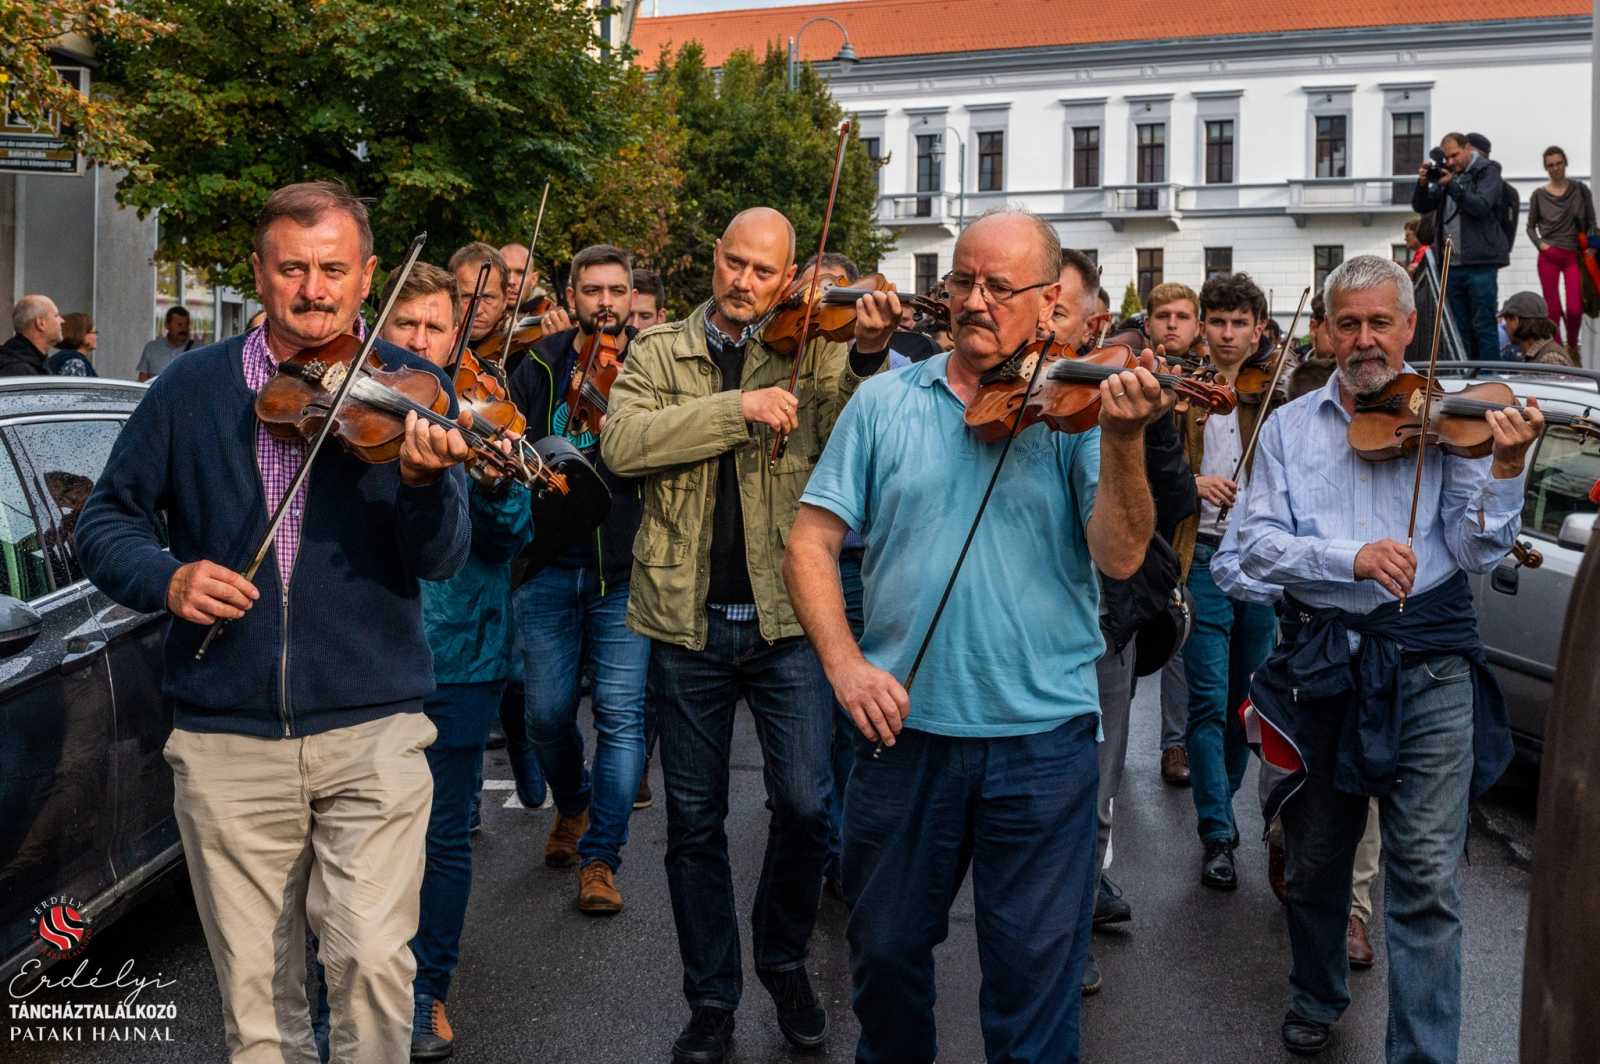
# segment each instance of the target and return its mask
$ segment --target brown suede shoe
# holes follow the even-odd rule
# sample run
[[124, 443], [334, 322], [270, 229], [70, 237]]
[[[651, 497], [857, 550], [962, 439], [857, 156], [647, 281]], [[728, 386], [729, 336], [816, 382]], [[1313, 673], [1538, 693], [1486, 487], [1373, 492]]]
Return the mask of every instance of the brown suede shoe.
[[545, 850], [545, 863], [549, 868], [570, 868], [578, 862], [577, 844], [587, 829], [589, 820], [588, 809], [574, 818], [559, 815], [547, 839]]
[[1283, 846], [1273, 843], [1268, 843], [1268, 878], [1270, 887], [1280, 903], [1287, 905], [1286, 862], [1286, 852]]
[[1375, 953], [1370, 943], [1364, 922], [1358, 917], [1352, 914], [1349, 918], [1347, 933], [1347, 952], [1350, 968], [1357, 970], [1365, 970], [1373, 967], [1375, 960]]
[[615, 885], [613, 872], [604, 861], [596, 860], [587, 863], [581, 868], [579, 876], [580, 881], [578, 905], [581, 912], [592, 915], [612, 915], [620, 912], [623, 907], [620, 893]]
[[1162, 752], [1160, 762], [1162, 780], [1170, 785], [1180, 787], [1191, 786], [1191, 776], [1186, 748], [1180, 745], [1169, 747]]

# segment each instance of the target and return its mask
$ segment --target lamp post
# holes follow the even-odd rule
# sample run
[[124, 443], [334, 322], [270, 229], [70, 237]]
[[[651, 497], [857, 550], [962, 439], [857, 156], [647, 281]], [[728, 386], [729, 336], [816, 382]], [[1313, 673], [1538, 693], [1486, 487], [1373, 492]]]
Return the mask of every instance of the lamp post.
[[[958, 233], [964, 230], [966, 172], [966, 146], [963, 136], [952, 126], [946, 124], [941, 132], [946, 131], [955, 136], [958, 142]], [[942, 169], [944, 157], [942, 135], [940, 145], [934, 156]]]
[[848, 32], [842, 23], [830, 16], [816, 16], [803, 23], [793, 36], [788, 39], [787, 58], [787, 82], [789, 91], [794, 91], [798, 84], [798, 42], [805, 29], [816, 22], [828, 22], [838, 28], [844, 38], [839, 50], [834, 57], [833, 62], [849, 65], [859, 61], [849, 38]]

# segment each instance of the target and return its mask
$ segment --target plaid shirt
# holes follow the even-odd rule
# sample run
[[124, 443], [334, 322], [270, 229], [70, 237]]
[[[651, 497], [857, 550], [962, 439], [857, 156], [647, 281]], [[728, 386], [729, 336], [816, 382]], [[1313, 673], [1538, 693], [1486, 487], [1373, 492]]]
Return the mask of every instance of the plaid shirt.
[[[263, 484], [268, 516], [275, 510], [304, 461], [309, 445], [302, 439], [280, 439], [272, 435], [263, 424], [258, 422], [256, 432], [256, 458]], [[274, 536], [274, 548], [281, 585], [287, 587], [297, 551], [304, 521], [306, 485], [302, 484]], [[266, 326], [262, 325], [247, 336], [243, 349], [242, 364], [246, 385], [257, 394], [275, 371], [277, 363], [266, 341]]]

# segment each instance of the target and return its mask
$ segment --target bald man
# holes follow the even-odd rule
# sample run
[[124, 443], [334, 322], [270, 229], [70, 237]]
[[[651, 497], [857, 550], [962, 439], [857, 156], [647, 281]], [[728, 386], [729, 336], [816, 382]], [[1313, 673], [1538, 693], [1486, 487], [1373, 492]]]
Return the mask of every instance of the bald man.
[[[668, 818], [667, 868], [691, 1019], [672, 1047], [675, 1064], [714, 1064], [726, 1058], [742, 986], [738, 929], [724, 827], [735, 703], [744, 696], [756, 720], [773, 815], [752, 917], [756, 973], [775, 1000], [779, 1028], [796, 1048], [816, 1049], [826, 1037], [827, 1019], [804, 970], [828, 850], [832, 698], [817, 656], [805, 639], [781, 578], [784, 544], [809, 474], [843, 405], [863, 379], [882, 367], [901, 307], [893, 293], [872, 293], [859, 303], [852, 347], [816, 339], [802, 353], [798, 395], [786, 388], [795, 362], [764, 345], [759, 328], [795, 278], [793, 227], [770, 207], [740, 212], [715, 245], [711, 299], [683, 319], [639, 335], [613, 389], [600, 447], [606, 464], [618, 475], [642, 478], [644, 514], [635, 544], [628, 624], [653, 640], [649, 682], [657, 714]], [[775, 432], [788, 434], [784, 455], [768, 464]]]
[[506, 268], [506, 285], [508, 298], [515, 299], [520, 290], [530, 259], [529, 248], [519, 243], [509, 243], [498, 250]]
[[40, 295], [26, 295], [14, 305], [12, 322], [15, 334], [4, 345], [0, 345], [0, 376], [44, 375], [48, 373], [45, 362], [47, 352], [62, 340], [63, 319], [55, 303], [47, 297]]

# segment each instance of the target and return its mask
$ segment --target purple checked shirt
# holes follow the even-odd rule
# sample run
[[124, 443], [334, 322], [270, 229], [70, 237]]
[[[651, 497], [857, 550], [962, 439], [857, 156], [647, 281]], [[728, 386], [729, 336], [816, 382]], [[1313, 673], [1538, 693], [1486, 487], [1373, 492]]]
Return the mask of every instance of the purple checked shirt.
[[[259, 421], [256, 428], [256, 458], [263, 484], [268, 517], [273, 513], [305, 459], [309, 444], [300, 439], [278, 439]], [[287, 587], [299, 544], [304, 520], [306, 487], [303, 483], [274, 536], [274, 550], [282, 587]], [[246, 337], [241, 362], [246, 385], [257, 394], [276, 370], [276, 362], [266, 341], [266, 327], [264, 323]]]

